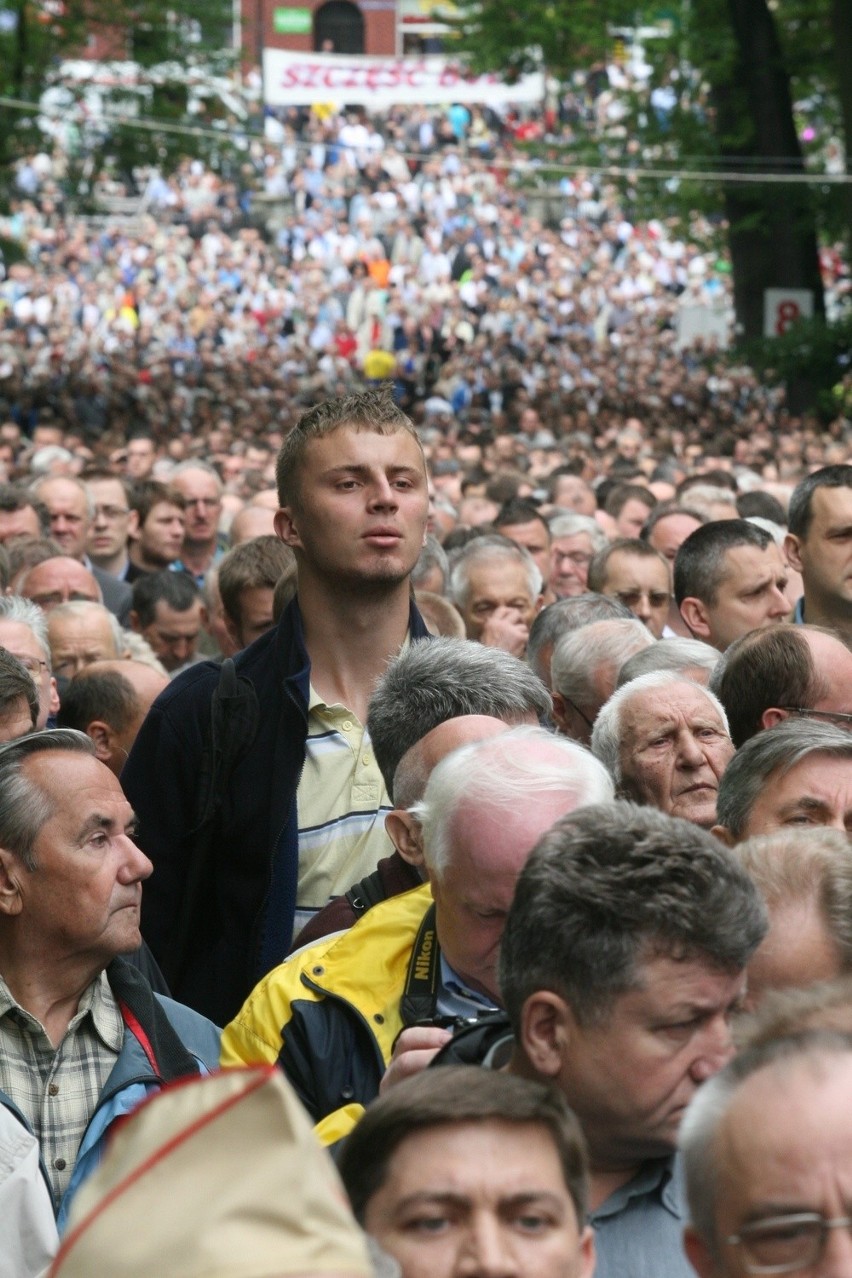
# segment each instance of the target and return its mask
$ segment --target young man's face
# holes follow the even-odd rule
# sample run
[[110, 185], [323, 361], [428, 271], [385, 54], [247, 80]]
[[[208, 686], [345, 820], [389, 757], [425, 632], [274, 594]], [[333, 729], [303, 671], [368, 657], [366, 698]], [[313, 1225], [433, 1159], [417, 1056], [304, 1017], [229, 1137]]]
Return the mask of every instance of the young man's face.
[[139, 548], [145, 562], [158, 564], [164, 567], [179, 558], [184, 539], [185, 525], [184, 511], [172, 503], [163, 501], [155, 503], [138, 533]]
[[353, 585], [397, 584], [408, 577], [423, 547], [428, 507], [427, 477], [422, 453], [416, 440], [404, 430], [387, 435], [344, 427], [307, 445], [297, 478], [299, 499], [276, 514], [276, 532], [299, 556], [299, 571]]
[[438, 1126], [413, 1133], [400, 1144], [390, 1161], [384, 1183], [368, 1202], [364, 1223], [367, 1231], [400, 1264], [403, 1278], [461, 1278], [465, 1275], [509, 1275], [513, 1278], [590, 1278], [595, 1261], [591, 1229], [581, 1231], [553, 1140], [547, 1130], [538, 1123], [515, 1123], [496, 1120]]

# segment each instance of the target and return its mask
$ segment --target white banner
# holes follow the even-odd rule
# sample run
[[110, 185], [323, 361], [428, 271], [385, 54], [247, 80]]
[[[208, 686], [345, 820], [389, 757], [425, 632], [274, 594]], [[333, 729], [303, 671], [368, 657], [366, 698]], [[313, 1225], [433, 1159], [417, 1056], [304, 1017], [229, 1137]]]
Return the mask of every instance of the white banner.
[[543, 77], [538, 74], [523, 77], [516, 84], [506, 84], [495, 74], [471, 76], [456, 64], [442, 57], [414, 58], [383, 58], [354, 55], [314, 54], [267, 48], [264, 52], [264, 102], [271, 106], [304, 105], [316, 103], [361, 104], [380, 109], [403, 103], [437, 104], [453, 102], [490, 104], [540, 102], [543, 97]]

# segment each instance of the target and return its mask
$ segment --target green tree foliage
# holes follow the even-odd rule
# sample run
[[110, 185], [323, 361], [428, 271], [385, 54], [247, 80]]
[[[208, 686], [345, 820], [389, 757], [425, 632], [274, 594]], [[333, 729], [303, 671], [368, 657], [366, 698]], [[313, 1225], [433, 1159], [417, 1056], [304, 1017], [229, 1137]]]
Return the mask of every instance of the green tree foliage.
[[[228, 37], [231, 8], [229, 0], [206, 0], [203, 5], [193, 4], [184, 15], [169, 0], [0, 0], [0, 7], [8, 16], [0, 28], [0, 192], [7, 190], [14, 161], [41, 143], [38, 105], [47, 86], [57, 80], [62, 58], [76, 58], [92, 38], [106, 42], [117, 62], [132, 61], [142, 69], [141, 80], [150, 75], [148, 90], [125, 90], [125, 103], [147, 120], [174, 125], [200, 123], [188, 115], [187, 81], [193, 70], [203, 66], [223, 72], [233, 55], [222, 52]], [[137, 128], [117, 122], [105, 135], [86, 140], [91, 161], [112, 157], [120, 170], [129, 171], [136, 163], [172, 163], [178, 154], [202, 154], [206, 145], [202, 137], [191, 140], [176, 133]], [[86, 92], [82, 83], [68, 85], [68, 92], [78, 99]], [[115, 105], [121, 110], [121, 94], [115, 94]], [[22, 104], [32, 104], [32, 110], [22, 109]]]

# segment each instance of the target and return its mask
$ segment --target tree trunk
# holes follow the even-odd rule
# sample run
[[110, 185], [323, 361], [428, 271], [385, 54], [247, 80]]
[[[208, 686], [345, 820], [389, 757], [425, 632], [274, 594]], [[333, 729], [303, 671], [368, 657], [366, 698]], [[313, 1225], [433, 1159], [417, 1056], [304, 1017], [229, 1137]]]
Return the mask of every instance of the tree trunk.
[[[736, 52], [727, 82], [716, 85], [715, 95], [723, 166], [747, 173], [804, 174], [803, 156], [795, 129], [789, 83], [774, 22], [765, 0], [728, 0], [728, 7]], [[820, 274], [813, 204], [808, 187], [803, 184], [726, 183], [725, 200], [729, 222], [736, 317], [745, 339], [762, 335], [765, 288], [799, 288], [813, 290], [815, 315], [824, 315], [824, 297]], [[842, 7], [850, 0], [833, 0]]]
[[[831, 11], [831, 29], [837, 75], [838, 94], [844, 133], [845, 169], [847, 175], [852, 175], [852, 5], [849, 0], [832, 0]], [[844, 187], [847, 245], [849, 256], [852, 261], [852, 181]]]

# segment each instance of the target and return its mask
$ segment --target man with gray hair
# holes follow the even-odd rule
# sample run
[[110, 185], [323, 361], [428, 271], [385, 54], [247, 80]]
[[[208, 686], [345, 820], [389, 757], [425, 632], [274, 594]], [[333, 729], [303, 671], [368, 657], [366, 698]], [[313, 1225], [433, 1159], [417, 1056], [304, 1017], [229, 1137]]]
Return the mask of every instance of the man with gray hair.
[[620, 795], [710, 829], [716, 819], [716, 800], [721, 777], [734, 752], [723, 708], [715, 696], [704, 687], [669, 670], [643, 675], [620, 688], [601, 709], [592, 732], [591, 749], [613, 775]]
[[699, 1278], [741, 1278], [755, 1274], [804, 1274], [830, 1278], [847, 1278], [852, 1272], [852, 1240], [849, 1216], [849, 1172], [852, 1124], [848, 1099], [852, 1085], [852, 1037], [820, 1030], [777, 1038], [742, 1052], [702, 1088], [686, 1112], [680, 1135], [691, 1221], [685, 1236], [685, 1250]]
[[122, 958], [140, 947], [139, 923], [142, 885], [152, 866], [133, 840], [134, 816], [115, 775], [93, 756], [94, 744], [80, 732], [61, 730], [25, 736], [0, 748], [0, 1103], [39, 1144], [41, 1166], [61, 1231], [72, 1196], [97, 1164], [113, 1122], [170, 1080], [209, 1071], [216, 1063], [219, 1033], [206, 1019], [154, 993], [145, 978]]
[[591, 1178], [590, 1220], [596, 1230], [597, 1278], [645, 1275], [686, 1278], [691, 1274], [680, 1246], [685, 1205], [673, 1156], [680, 1120], [691, 1097], [733, 1054], [729, 1020], [745, 993], [745, 966], [766, 931], [765, 911], [756, 888], [731, 853], [698, 827], [647, 808], [618, 803], [603, 807], [587, 807], [557, 822], [540, 840], [521, 872], [504, 933], [500, 961], [500, 985], [514, 1037], [510, 1071], [555, 1084], [577, 1115], [589, 1146]]
[[712, 832], [730, 846], [750, 837], [788, 827], [800, 828], [825, 826], [852, 833], [852, 733], [832, 725], [809, 721], [787, 720], [754, 736], [738, 749], [721, 780], [717, 802], [717, 822]]
[[750, 839], [736, 846], [736, 856], [760, 890], [769, 912], [769, 931], [748, 966], [748, 1012], [758, 1007], [767, 992], [783, 989], [802, 989], [852, 973], [852, 847], [845, 833], [824, 827], [803, 832], [797, 826]]
[[361, 914], [378, 902], [418, 885], [422, 878], [400, 842], [400, 825], [411, 821], [405, 810], [422, 797], [428, 775], [438, 758], [449, 752], [442, 737], [440, 755], [435, 751], [435, 739], [440, 725], [462, 725], [471, 719], [499, 720], [507, 725], [536, 724], [546, 716], [551, 704], [544, 687], [524, 663], [502, 650], [468, 642], [440, 637], [410, 644], [390, 662], [370, 701], [367, 722], [373, 753], [394, 808], [384, 818], [395, 851], [380, 860], [375, 870], [323, 907], [304, 927], [298, 939], [299, 948], [352, 925]]
[[0, 643], [25, 666], [35, 683], [39, 700], [39, 709], [35, 727], [45, 729], [49, 719], [58, 712], [59, 698], [55, 679], [52, 674], [51, 655], [45, 615], [35, 603], [18, 595], [0, 595]]
[[529, 553], [506, 538], [495, 536], [482, 536], [470, 541], [452, 560], [447, 594], [462, 616], [468, 638], [488, 646], [501, 648], [518, 657], [523, 657], [542, 587], [541, 573]]
[[412, 642], [391, 660], [376, 685], [368, 707], [367, 724], [376, 759], [389, 794], [394, 797], [394, 775], [401, 758], [422, 736], [445, 720], [464, 715], [489, 715], [511, 724], [534, 723], [546, 714], [551, 706], [544, 686], [522, 661], [502, 651], [446, 637], [435, 637], [426, 642]]
[[86, 666], [98, 661], [119, 659], [126, 654], [126, 646], [122, 632], [117, 620], [102, 604], [85, 601], [73, 601], [59, 605], [50, 611], [46, 620], [51, 649], [53, 670], [59, 679], [70, 679]]
[[586, 593], [589, 566], [595, 554], [607, 546], [606, 534], [593, 518], [578, 514], [560, 514], [550, 520], [551, 552], [551, 573], [548, 585], [558, 600]]
[[[356, 1116], [354, 1108], [373, 1100], [388, 1066], [401, 1078], [423, 1066], [448, 1036], [442, 1029], [459, 1019], [475, 1018], [499, 1005], [497, 962], [502, 931], [518, 874], [537, 839], [557, 818], [586, 803], [610, 801], [613, 787], [603, 767], [584, 749], [535, 727], [518, 727], [451, 753], [432, 771], [423, 800], [413, 809], [422, 829], [422, 843], [428, 884], [375, 906], [349, 932], [301, 950], [263, 979], [224, 1034], [223, 1065], [279, 1062], [315, 1121], [323, 1123], [319, 1134], [327, 1143], [341, 1138]], [[417, 1030], [414, 1040], [399, 1035], [407, 1026]]]
[[605, 620], [630, 619], [633, 615], [626, 606], [613, 597], [588, 592], [583, 594], [560, 599], [542, 609], [537, 615], [532, 624], [528, 641], [526, 658], [529, 665], [542, 681], [547, 689], [551, 689], [551, 662], [554, 649], [559, 640], [565, 635], [597, 621]]
[[35, 498], [46, 507], [49, 515], [50, 535], [60, 546], [63, 555], [79, 562], [92, 573], [100, 588], [104, 605], [125, 625], [130, 608], [131, 594], [127, 584], [92, 563], [86, 552], [86, 545], [94, 514], [94, 501], [87, 487], [81, 480], [68, 476], [50, 476], [33, 483], [31, 490]]
[[721, 657], [717, 649], [698, 640], [677, 637], [665, 638], [658, 643], [635, 654], [626, 661], [619, 671], [617, 682], [617, 689], [646, 673], [669, 671], [706, 686]]
[[563, 637], [555, 647], [551, 664], [553, 719], [559, 732], [585, 744], [589, 744], [596, 717], [615, 689], [618, 672], [628, 657], [656, 642], [647, 627], [637, 619], [595, 622]]

